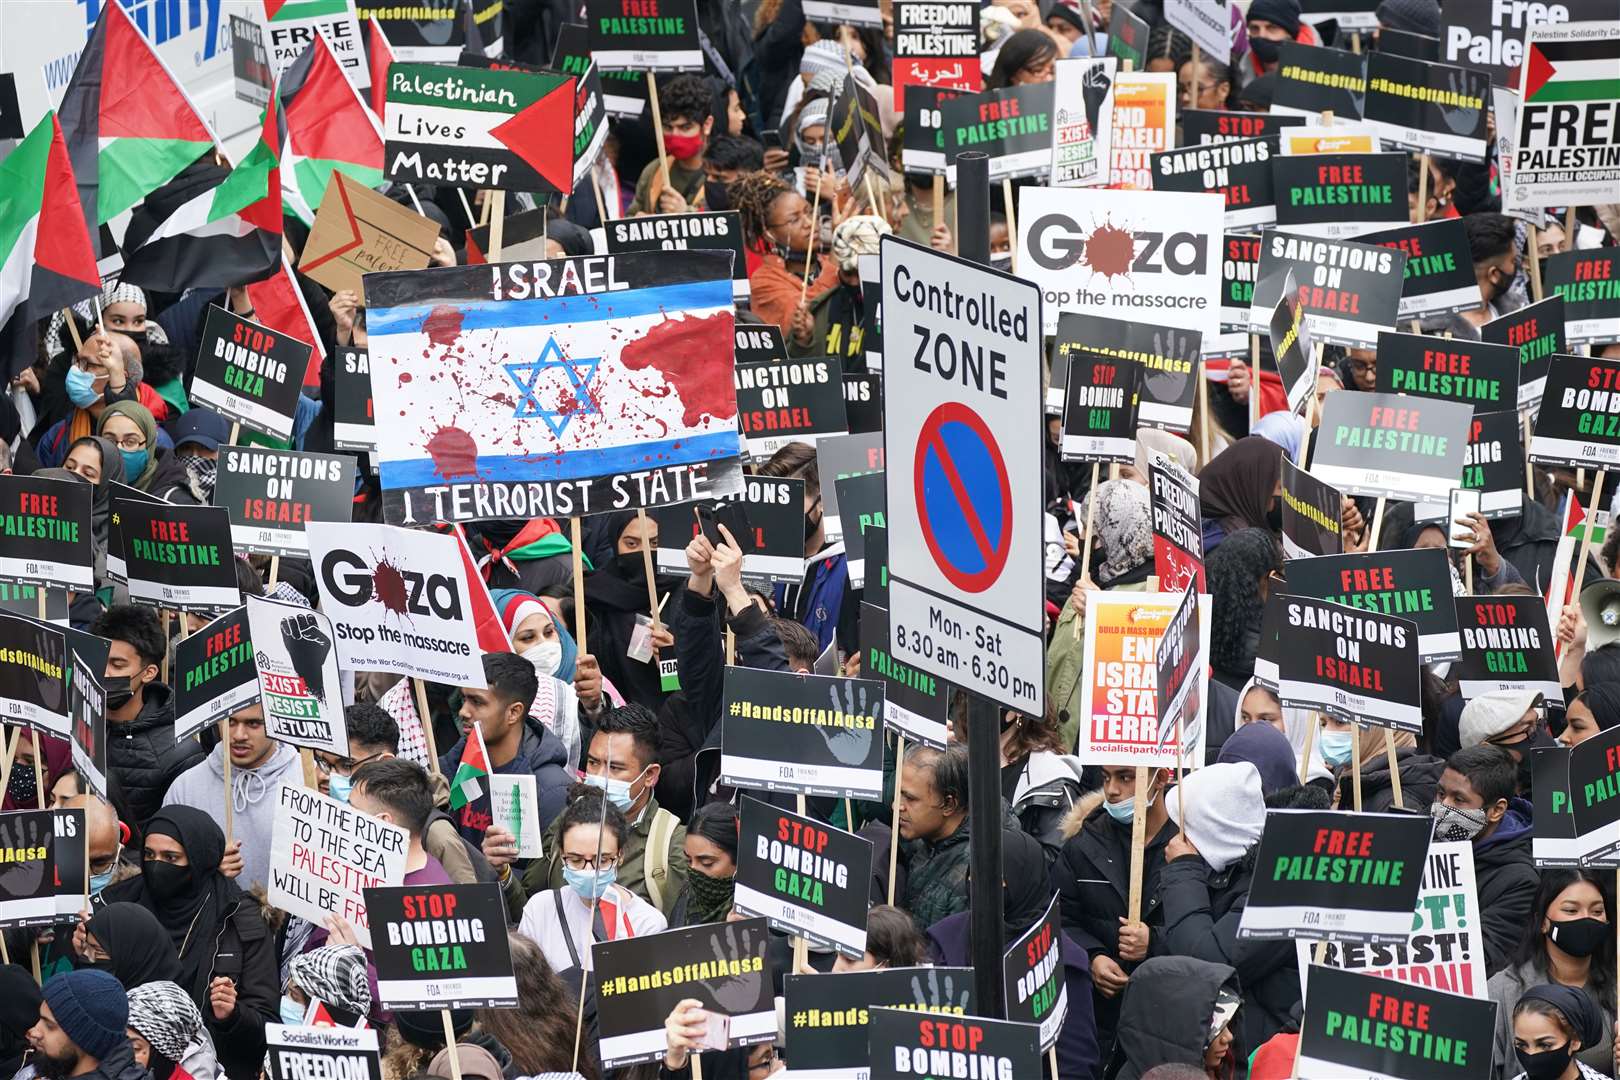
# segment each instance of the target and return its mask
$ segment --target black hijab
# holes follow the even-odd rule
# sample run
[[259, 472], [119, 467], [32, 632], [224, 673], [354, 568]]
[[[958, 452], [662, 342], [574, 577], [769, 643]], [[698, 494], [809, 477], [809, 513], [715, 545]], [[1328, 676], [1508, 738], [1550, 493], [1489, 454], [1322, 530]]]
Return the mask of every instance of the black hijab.
[[1281, 476], [1282, 447], [1260, 436], [1249, 436], [1235, 442], [1208, 462], [1199, 474], [1199, 489], [1202, 518], [1221, 522], [1229, 533], [1248, 527], [1270, 529], [1267, 517], [1268, 506]]
[[[225, 849], [224, 835], [218, 823], [204, 811], [184, 805], [173, 805], [162, 808], [148, 823], [144, 836], [166, 836], [179, 842], [189, 861], [186, 867], [155, 863], [143, 864], [143, 874], [129, 883], [134, 888], [108, 897], [109, 901], [130, 900], [149, 910], [166, 931], [179, 956], [181, 977], [174, 981], [196, 995], [200, 978], [205, 977], [212, 964], [212, 945], [226, 919], [243, 898], [241, 889], [218, 871]], [[154, 878], [174, 878], [171, 887], [153, 887]]]
[[38, 1021], [43, 998], [40, 988], [27, 970], [16, 964], [0, 965], [0, 1073], [13, 1075], [20, 1069], [23, 1056], [29, 1048], [27, 1032]]
[[156, 915], [135, 903], [118, 901], [99, 908], [87, 924], [87, 929], [111, 959], [105, 968], [128, 990], [152, 981], [178, 981], [181, 971], [175, 945]]

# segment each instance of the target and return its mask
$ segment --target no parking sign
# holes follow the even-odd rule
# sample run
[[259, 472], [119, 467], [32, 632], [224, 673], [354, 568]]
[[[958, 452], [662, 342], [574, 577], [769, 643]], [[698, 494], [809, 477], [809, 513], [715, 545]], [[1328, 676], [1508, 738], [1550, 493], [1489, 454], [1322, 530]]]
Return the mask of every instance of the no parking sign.
[[884, 351], [887, 502], [889, 523], [891, 650], [894, 658], [1026, 714], [1043, 708], [1042, 479], [1041, 297], [1035, 284], [887, 236], [881, 246], [885, 315]]

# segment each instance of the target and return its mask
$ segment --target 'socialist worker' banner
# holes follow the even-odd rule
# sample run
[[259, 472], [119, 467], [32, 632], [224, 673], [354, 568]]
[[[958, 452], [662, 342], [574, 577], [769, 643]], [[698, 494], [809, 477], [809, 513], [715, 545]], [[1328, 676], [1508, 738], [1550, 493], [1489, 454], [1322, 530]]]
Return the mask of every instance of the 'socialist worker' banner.
[[948, 696], [944, 683], [933, 675], [896, 660], [891, 656], [888, 611], [864, 601], [861, 607], [862, 674], [868, 677], [882, 678], [885, 689], [885, 726], [909, 740], [944, 750], [947, 742], [947, 718]]
[[831, 974], [787, 975], [784, 981], [787, 1053], [795, 1063], [790, 1075], [796, 1080], [863, 1080], [870, 1076], [868, 1026], [872, 1008], [885, 1007], [958, 1016], [972, 1014], [972, 968], [917, 967], [842, 972]]
[[745, 796], [740, 803], [739, 849], [735, 882], [735, 907], [740, 916], [767, 918], [773, 930], [805, 937], [814, 944], [832, 948], [854, 960], [865, 952], [867, 904], [873, 849], [872, 841]]
[[730, 255], [692, 250], [674, 261], [654, 252], [373, 275], [368, 278], [370, 353], [378, 417], [378, 460], [386, 520], [393, 524], [577, 515], [709, 498], [734, 492], [741, 483], [735, 394], [732, 378], [733, 316]]
[[[1445, 499], [1457, 484], [1465, 463], [1471, 406], [1453, 402], [1349, 391], [1327, 395], [1313, 453], [1312, 474], [1351, 495], [1384, 496], [1396, 500]], [[1320, 326], [1313, 318], [1313, 330]]]
[[1343, 547], [1342, 525], [1343, 497], [1338, 490], [1322, 482], [1284, 457], [1281, 502], [1282, 526], [1281, 533], [1284, 559], [1293, 560], [1339, 554]]
[[504, 902], [497, 884], [366, 887], [362, 895], [371, 926], [379, 1005], [394, 1010], [518, 1007], [518, 997], [510, 953]]
[[775, 1039], [777, 1028], [771, 967], [765, 955], [771, 938], [764, 918], [707, 924], [641, 937], [595, 943], [592, 947], [592, 963], [596, 980], [601, 1064], [605, 1070], [662, 1058], [666, 1049], [664, 1019], [684, 999], [696, 999], [706, 1011], [729, 1017], [727, 1046], [748, 1046]]
[[1594, 17], [1603, 21], [1556, 24], [1538, 19], [1526, 28], [1524, 65], [1519, 86], [1525, 97], [1519, 111], [1510, 182], [1504, 184], [1503, 201], [1505, 210], [1539, 209], [1551, 206], [1581, 205], [1610, 200], [1620, 180], [1620, 148], [1614, 140], [1615, 100], [1620, 97], [1620, 38], [1611, 7]]
[[1378, 330], [1393, 328], [1399, 307], [1406, 254], [1402, 252], [1352, 241], [1320, 239], [1269, 230], [1263, 237], [1258, 272], [1250, 310], [1250, 331], [1263, 334], [1269, 331], [1269, 319], [1291, 270], [1310, 319], [1315, 339], [1352, 348], [1375, 348]]
[[914, 1080], [918, 1078], [977, 1077], [1009, 1080], [1043, 1076], [1039, 1027], [1034, 1024], [969, 1017], [952, 1017], [881, 1007], [869, 1011], [870, 1080]]
[[1237, 930], [1239, 939], [1293, 938], [1399, 944], [1408, 941], [1433, 825], [1425, 816], [1327, 811], [1269, 810], [1259, 843], [1250, 893]]
[[1400, 149], [1478, 163], [1485, 161], [1490, 82], [1487, 75], [1469, 69], [1403, 57], [1380, 51], [1369, 54], [1367, 89], [1364, 117], [1386, 144]]
[[1456, 596], [1455, 603], [1462, 644], [1462, 658], [1452, 677], [1458, 680], [1460, 692], [1466, 700], [1494, 691], [1533, 691], [1555, 700], [1561, 693], [1561, 683], [1546, 605], [1539, 596]]
[[1441, 219], [1428, 222], [1362, 234], [1358, 239], [1361, 243], [1398, 249], [1407, 255], [1397, 316], [1402, 320], [1437, 314], [1450, 314], [1478, 309], [1482, 298], [1474, 272], [1466, 227], [1461, 219]]
[[1063, 930], [1058, 908], [1058, 898], [1054, 894], [1042, 917], [1011, 944], [1003, 958], [1005, 1012], [1010, 1021], [1038, 1024], [1042, 1052], [1055, 1047], [1067, 1015], [1066, 969], [1061, 957]]
[[1297, 1073], [1303, 1077], [1354, 1077], [1369, 1080], [1474, 1080], [1490, 1071], [1498, 1003], [1482, 1000], [1320, 965], [1311, 965], [1307, 981], [1306, 1008], [1301, 1031]]
[[283, 783], [279, 788], [272, 831], [268, 900], [273, 905], [320, 926], [332, 915], [349, 922], [362, 948], [371, 949], [373, 937], [362, 893], [363, 888], [402, 885], [406, 870], [408, 832], [313, 790]]
[[130, 600], [163, 608], [211, 612], [237, 606], [241, 601], [234, 561], [228, 512], [223, 508], [146, 503], [114, 497], [111, 519], [115, 539], [121, 539]]
[[1484, 342], [1517, 347], [1520, 362], [1518, 408], [1534, 406], [1542, 397], [1552, 355], [1566, 353], [1564, 300], [1562, 296], [1555, 295], [1485, 323], [1480, 329], [1481, 337]]
[[266, 1024], [265, 1035], [270, 1080], [381, 1080], [377, 1029], [364, 1027], [354, 1028], [332, 1026], [291, 1026], [279, 1024]]
[[882, 792], [884, 687], [880, 681], [817, 676], [739, 667], [725, 668], [722, 719], [721, 781], [737, 787], [851, 798], [880, 798]]
[[246, 603], [266, 732], [273, 739], [297, 746], [323, 750], [346, 757], [348, 746], [337, 663], [333, 652], [331, 624], [324, 615], [297, 605], [249, 596]]
[[175, 642], [174, 680], [175, 706], [175, 739], [185, 739], [259, 699], [259, 687], [245, 607], [239, 607], [214, 620], [202, 629]]
[[[1176, 732], [1173, 726], [1161, 731], [1156, 694], [1157, 647], [1183, 597], [1178, 594], [1160, 594], [1088, 592], [1077, 755], [1085, 762], [1176, 768]], [[1204, 760], [1205, 726], [1196, 719], [1181, 729], [1182, 757], [1189, 767]], [[1195, 718], [1202, 718], [1208, 671], [1201, 664], [1193, 670], [1187, 712]], [[1208, 595], [1200, 599], [1200, 654], [1210, 655]]]
[[1582, 865], [1613, 865], [1612, 858], [1620, 849], [1620, 728], [1608, 728], [1572, 748], [1569, 763], [1569, 788]]
[[281, 440], [289, 440], [302, 383], [309, 365], [312, 350], [309, 344], [230, 313], [222, 307], [210, 306], [205, 320], [191, 392], [194, 403], [215, 409], [226, 419]]
[[[1339, 941], [1324, 943], [1318, 962], [1334, 968], [1387, 978], [1404, 983], [1482, 999], [1487, 997], [1481, 911], [1478, 906], [1472, 843], [1467, 841], [1431, 842], [1424, 864], [1422, 883], [1413, 914], [1410, 935], [1400, 943], [1362, 943]], [[1317, 947], [1300, 940], [1297, 945], [1302, 990]]]
[[1385, 331], [1378, 335], [1376, 390], [1381, 393], [1403, 394], [1467, 403], [1482, 413], [1516, 408], [1519, 364], [1518, 351], [1508, 346], [1450, 338]]
[[1338, 718], [1417, 732], [1423, 730], [1419, 699], [1420, 669], [1416, 627], [1411, 621], [1301, 596], [1284, 596], [1279, 637], [1287, 646], [1280, 649], [1278, 696], [1284, 706], [1316, 710]]
[[1581, 356], [1560, 356], [1551, 359], [1542, 405], [1537, 414], [1529, 450], [1529, 459], [1536, 464], [1576, 467], [1611, 468], [1620, 464], [1620, 361]]
[[1225, 201], [1225, 228], [1249, 228], [1273, 223], [1278, 219], [1273, 190], [1272, 159], [1278, 152], [1275, 137], [1197, 145], [1152, 155], [1153, 185], [1155, 191], [1208, 192], [1221, 194]]
[[79, 481], [7, 474], [0, 476], [0, 581], [18, 584], [37, 583], [46, 586], [65, 586], [82, 591], [94, 590], [94, 557], [90, 525], [93, 487]]
[[732, 254], [732, 287], [735, 300], [748, 300], [750, 293], [739, 212], [734, 211], [641, 216], [610, 221], [606, 230], [607, 253], [614, 254], [643, 251], [706, 250], [726, 251]]
[[55, 843], [54, 813], [48, 809], [0, 813], [0, 861], [6, 868], [4, 875], [0, 875], [0, 929], [49, 925], [56, 920], [56, 904], [53, 854]]
[[304, 557], [309, 550], [305, 527], [312, 521], [347, 521], [352, 518], [356, 464], [352, 456], [296, 452], [263, 447], [220, 446], [213, 503], [230, 511], [233, 548], [244, 553]]

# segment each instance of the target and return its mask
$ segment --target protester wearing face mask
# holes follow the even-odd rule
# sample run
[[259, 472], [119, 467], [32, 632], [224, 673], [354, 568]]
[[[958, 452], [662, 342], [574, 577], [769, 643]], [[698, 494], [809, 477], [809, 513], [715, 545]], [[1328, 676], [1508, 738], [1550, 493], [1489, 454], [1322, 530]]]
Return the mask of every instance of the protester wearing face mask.
[[[1582, 1033], [1573, 1054], [1583, 1073], [1610, 1076], [1614, 1065], [1615, 997], [1616, 986], [1613, 873], [1602, 870], [1551, 868], [1544, 870], [1511, 963], [1489, 979], [1487, 993], [1498, 1004], [1493, 1076], [1500, 1080], [1522, 1073], [1537, 1076], [1524, 1056], [1548, 1053], [1567, 1041], [1557, 1037], [1551, 1045], [1541, 1045], [1540, 1032], [1518, 1045], [1520, 1005], [1552, 991], [1563, 998], [1569, 1011], [1591, 1009], [1590, 1029]], [[1541, 1080], [1571, 1076], [1566, 1060], [1558, 1070], [1541, 1073]], [[1537, 1057], [1536, 1070], [1553, 1068], [1555, 1057]]]
[[1528, 991], [1513, 1010], [1514, 1051], [1518, 1069], [1517, 1080], [1598, 1080], [1607, 1074], [1581, 1060], [1577, 1055], [1601, 1038], [1601, 1011], [1581, 992], [1565, 986], [1538, 986]]
[[159, 445], [158, 427], [152, 413], [141, 404], [125, 401], [108, 406], [100, 416], [95, 433], [111, 440], [118, 446], [123, 462], [127, 484], [145, 493], [157, 493], [179, 486], [186, 486], [189, 480], [184, 467], [170, 450]]
[[183, 505], [190, 504], [211, 505], [216, 482], [219, 447], [230, 443], [230, 424], [210, 409], [195, 407], [174, 421], [170, 428], [176, 460], [184, 474], [183, 482], [159, 489], [153, 492], [168, 501]]
[[1255, 0], [1248, 9], [1247, 30], [1249, 53], [1242, 59], [1243, 82], [1247, 83], [1274, 70], [1280, 56], [1280, 45], [1289, 41], [1318, 47], [1322, 42], [1314, 27], [1302, 20], [1300, 0]]
[[1462, 748], [1488, 743], [1507, 750], [1516, 764], [1516, 793], [1527, 798], [1531, 790], [1534, 750], [1554, 747], [1557, 743], [1546, 729], [1544, 716], [1546, 708], [1542, 695], [1533, 691], [1510, 691], [1496, 690], [1473, 697], [1463, 707], [1459, 721], [1459, 743]]
[[[61, 739], [22, 729], [18, 738], [13, 767], [10, 771], [0, 810], [9, 811], [42, 808], [48, 800], [50, 791], [55, 779], [72, 768], [71, 746]], [[19, 734], [12, 727], [0, 727], [7, 739]], [[40, 772], [36, 777], [34, 765], [37, 752], [40, 762]]]
[[581, 710], [589, 717], [598, 716], [607, 702], [598, 677], [593, 698], [588, 704], [579, 694], [573, 675], [578, 656], [574, 641], [547, 607], [535, 595], [514, 589], [492, 590], [492, 600], [505, 625], [515, 651], [534, 667], [538, 685], [530, 715], [547, 727], [567, 748], [569, 761], [578, 761], [581, 749]]
[[[760, 255], [758, 266], [750, 273], [750, 309], [762, 322], [777, 325], [785, 336], [791, 332], [793, 314], [803, 302], [837, 286], [838, 267], [832, 256], [818, 254], [819, 240], [810, 202], [780, 179], [763, 171], [745, 174], [727, 188], [733, 208], [739, 212], [746, 246]], [[808, 273], [808, 288], [803, 283]]]
[[[85, 811], [90, 875], [88, 911], [97, 912], [104, 908], [102, 893], [115, 880], [123, 880], [138, 871], [121, 859], [127, 832], [110, 804], [93, 794], [75, 794], [53, 801], [52, 809], [80, 809]], [[72, 919], [48, 928], [7, 931], [7, 944], [18, 955], [30, 949], [30, 939], [37, 939], [42, 978], [48, 979], [55, 974], [82, 965], [82, 958], [75, 948], [74, 937], [80, 920]], [[68, 776], [77, 778], [77, 774], [69, 772]]]
[[830, 544], [826, 540], [822, 491], [815, 448], [807, 443], [794, 441], [783, 446], [756, 472], [763, 476], [803, 479], [804, 488], [805, 573], [798, 584], [777, 584], [773, 599], [778, 613], [804, 625], [816, 636], [819, 648], [824, 649], [836, 639], [846, 653], [858, 649], [858, 606], [851, 597], [847, 561], [842, 540]]
[[739, 840], [739, 817], [737, 807], [725, 802], [712, 802], [703, 806], [691, 820], [686, 831], [683, 847], [688, 866], [685, 884], [669, 916], [669, 925], [673, 928], [722, 921], [732, 909]]
[[116, 902], [100, 907], [91, 918], [70, 936], [78, 957], [75, 967], [108, 971], [128, 990], [156, 980], [176, 980], [180, 974], [180, 965], [175, 946], [155, 915], [136, 903]]
[[[1362, 724], [1352, 735], [1359, 742], [1360, 764], [1361, 809], [1367, 812], [1387, 812], [1394, 809], [1394, 793], [1386, 745], [1394, 745], [1400, 775], [1404, 807], [1422, 807], [1432, 804], [1445, 763], [1443, 758], [1418, 751], [1415, 736], [1410, 732], [1394, 732], [1369, 724]], [[1337, 809], [1350, 809], [1355, 806], [1353, 772], [1347, 768], [1340, 772], [1337, 787]]]
[[714, 125], [711, 92], [701, 76], [688, 74], [671, 78], [659, 87], [664, 149], [667, 156], [667, 185], [657, 156], [642, 170], [629, 216], [693, 212], [704, 210], [704, 149]]
[[631, 831], [622, 811], [598, 789], [588, 788], [577, 792], [559, 819], [550, 860], [560, 868], [562, 882], [536, 892], [524, 905], [518, 930], [539, 944], [549, 964], [557, 971], [576, 969], [591, 970], [591, 945], [596, 941], [611, 941], [657, 933], [667, 928], [666, 916], [619, 880]]
[[128, 365], [139, 353], [133, 342], [75, 317], [81, 333], [79, 345], [65, 339], [65, 350], [46, 371], [44, 387], [57, 392], [40, 394], [39, 417], [32, 440], [41, 465], [49, 467], [61, 464], [71, 444], [94, 433], [100, 416], [111, 403], [139, 401], [135, 381], [128, 372]]
[[1521, 256], [1517, 236], [1517, 225], [1513, 219], [1501, 214], [1489, 213], [1471, 213], [1462, 218], [1468, 237], [1476, 277], [1488, 318], [1495, 318], [1517, 309], [1524, 299], [1515, 293], [1514, 286], [1522, 267]]
[[865, 296], [859, 272], [861, 256], [876, 256], [881, 237], [892, 233], [888, 222], [874, 214], [857, 214], [838, 223], [833, 231], [832, 252], [839, 266], [839, 285], [795, 310], [791, 333], [786, 342], [790, 357], [836, 357], [845, 372], [865, 372], [867, 368], [864, 336], [866, 319]]
[[[652, 627], [647, 568], [648, 553], [654, 564], [655, 590], [661, 603], [668, 590], [655, 580], [659, 528], [656, 519], [626, 511], [601, 515], [602, 521], [593, 527], [608, 538], [611, 554], [604, 560], [593, 558], [598, 568], [585, 578], [585, 599], [589, 620], [587, 630], [602, 677], [612, 682], [627, 700], [656, 710], [668, 695], [663, 689], [658, 663], [660, 650], [668, 651], [675, 641], [661, 613], [658, 627]], [[585, 543], [587, 552], [592, 550], [590, 542]]]
[[1448, 757], [1431, 808], [1435, 840], [1473, 842], [1478, 902], [1488, 977], [1503, 968], [1526, 923], [1539, 879], [1532, 856], [1532, 809], [1529, 803], [1515, 795], [1515, 766], [1512, 756], [1499, 746], [1481, 745], [1467, 747]]

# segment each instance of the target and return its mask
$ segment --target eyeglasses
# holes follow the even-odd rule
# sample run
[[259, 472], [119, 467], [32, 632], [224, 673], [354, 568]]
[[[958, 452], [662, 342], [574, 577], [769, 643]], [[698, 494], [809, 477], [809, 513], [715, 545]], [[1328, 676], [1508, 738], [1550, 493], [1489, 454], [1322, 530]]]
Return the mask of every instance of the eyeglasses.
[[329, 759], [321, 755], [315, 755], [315, 760], [317, 771], [325, 775], [329, 775], [336, 771], [345, 774], [351, 773], [360, 766], [381, 757], [384, 752], [378, 752], [359, 759], [351, 758]]
[[594, 858], [589, 858], [565, 853], [562, 857], [564, 863], [568, 868], [576, 871], [593, 870], [610, 870], [617, 866], [621, 858], [619, 854], [603, 854]]
[[131, 434], [121, 437], [105, 436], [112, 439], [119, 448], [129, 450], [138, 450], [143, 448], [148, 444], [144, 436], [137, 434]]
[[773, 229], [799, 225], [811, 219], [810, 210], [806, 207], [802, 207], [783, 221], [772, 223], [767, 223], [768, 228]]

